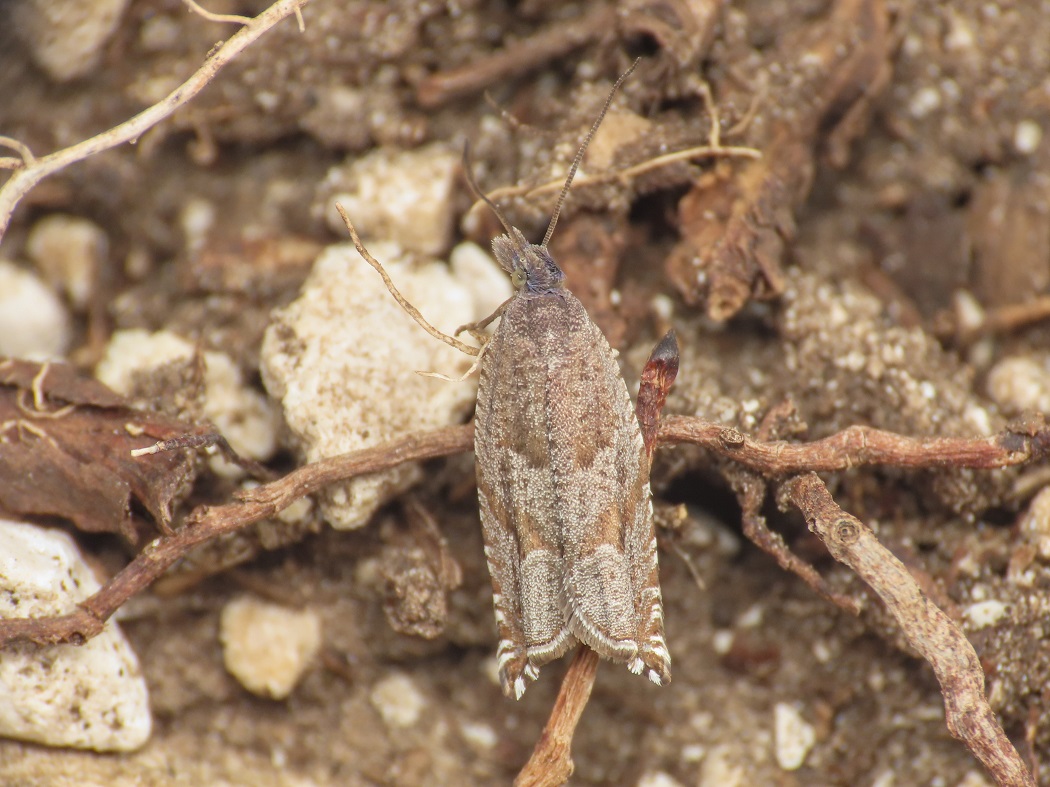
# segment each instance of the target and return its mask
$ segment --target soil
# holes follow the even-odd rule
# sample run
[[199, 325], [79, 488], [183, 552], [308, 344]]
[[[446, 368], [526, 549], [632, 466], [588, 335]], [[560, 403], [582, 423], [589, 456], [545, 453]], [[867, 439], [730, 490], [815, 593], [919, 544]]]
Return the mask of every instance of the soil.
[[[811, 440], [858, 422], [913, 435], [983, 436], [1022, 413], [1019, 399], [989, 393], [988, 374], [1007, 356], [1044, 362], [1050, 328], [1039, 321], [976, 337], [964, 335], [967, 314], [1029, 303], [1050, 285], [1050, 17], [1041, 3], [935, 2], [629, 2], [615, 14], [599, 2], [311, 2], [304, 31], [287, 19], [245, 52], [199, 97], [137, 142], [65, 169], [28, 193], [0, 247], [0, 256], [25, 262], [27, 233], [52, 212], [86, 216], [106, 233], [109, 248], [96, 299], [79, 316], [71, 360], [89, 373], [114, 329], [166, 328], [231, 355], [258, 389], [259, 348], [270, 310], [293, 300], [319, 247], [346, 239], [323, 221], [323, 182], [329, 169], [375, 148], [470, 143], [483, 188], [560, 180], [616, 76], [642, 55], [607, 121], [610, 135], [582, 170], [588, 176], [710, 141], [709, 84], [725, 145], [755, 148], [763, 158], [703, 158], [574, 189], [551, 247], [570, 283], [622, 355], [629, 382], [667, 326], [677, 328], [683, 367], [666, 412], [696, 415], [753, 433], [766, 411], [790, 398], [798, 409], [793, 437]], [[192, 579], [133, 598], [120, 618], [149, 682], [155, 729], [148, 746], [132, 755], [99, 755], [0, 740], [0, 780], [7, 784], [480, 785], [509, 783], [528, 757], [550, 710], [566, 660], [549, 666], [518, 703], [503, 697], [494, 676], [496, 638], [469, 455], [430, 464], [411, 498], [434, 520], [463, 576], [419, 636], [407, 635], [389, 591], [411, 506], [394, 501], [357, 532], [305, 526], [295, 539], [245, 535], [246, 548], [199, 554]], [[838, 588], [864, 601], [858, 619], [837, 610], [742, 537], [736, 501], [713, 457], [685, 447], [659, 450], [652, 478], [661, 522], [661, 575], [674, 680], [662, 688], [605, 664], [574, 741], [575, 785], [982, 785], [992, 780], [945, 727], [942, 697], [930, 667], [902, 648], [895, 626], [847, 569], [835, 563], [797, 515], [768, 506], [769, 524]], [[1018, 471], [863, 469], [827, 476], [838, 503], [870, 525], [968, 634], [985, 668], [993, 709], [1044, 785], [1050, 746], [1049, 568], [1017, 524], [1046, 475], [1030, 468]], [[175, 0], [132, 0], [90, 74], [59, 85], [31, 61], [31, 42], [0, 30], [0, 131], [41, 155], [110, 128], [158, 99], [191, 73], [233, 27], [203, 20]], [[223, 604], [245, 592], [316, 611], [323, 623], [323, 655], [285, 702], [253, 697], [224, 670], [218, 628]], [[524, 62], [447, 97], [433, 74], [474, 67], [519, 42], [550, 42], [585, 14], [605, 23], [598, 33], [565, 44], [534, 67]], [[385, 722], [377, 683], [405, 675], [422, 699], [420, 717], [404, 728]], [[815, 734], [801, 767], [787, 770], [773, 727], [778, 707], [793, 709]], [[508, 217], [532, 239], [542, 234], [555, 195], [503, 200]], [[204, 475], [177, 511], [228, 498], [230, 482]], [[112, 570], [128, 558], [124, 541], [95, 534], [82, 545]], [[192, 210], [203, 201], [220, 217], [204, 236], [188, 243]], [[987, 626], [966, 612], [989, 599], [1005, 603], [1006, 614]], [[457, 231], [483, 244], [497, 229], [487, 217]], [[252, 14], [265, 3], [210, 2], [216, 12]], [[297, 461], [289, 449], [270, 463], [284, 472]], [[462, 216], [472, 201], [465, 183], [454, 198]]]

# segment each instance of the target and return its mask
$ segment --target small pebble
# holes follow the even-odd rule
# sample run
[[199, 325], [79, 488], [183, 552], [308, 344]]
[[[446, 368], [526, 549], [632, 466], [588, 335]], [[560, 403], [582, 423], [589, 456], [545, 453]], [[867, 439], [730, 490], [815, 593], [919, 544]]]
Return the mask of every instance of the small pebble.
[[1050, 561], [1050, 487], [1044, 487], [1035, 496], [1029, 504], [1028, 508], [1020, 520], [1019, 529], [1021, 536], [1035, 547], [1039, 559], [1045, 562]]
[[747, 757], [726, 743], [712, 747], [701, 766], [697, 787], [745, 787], [748, 783], [746, 771], [742, 761]]
[[35, 360], [49, 360], [61, 358], [68, 348], [71, 338], [70, 318], [62, 302], [49, 287], [34, 274], [8, 261], [0, 260], [0, 355]]
[[998, 361], [989, 371], [987, 377], [987, 385], [989, 396], [1007, 412], [1020, 412], [1026, 410], [1034, 410], [1045, 413], [1050, 411], [1050, 372], [1046, 364], [1028, 356], [1012, 356]]
[[390, 148], [380, 148], [362, 157], [331, 169], [319, 190], [324, 194], [324, 215], [329, 226], [341, 235], [347, 231], [335, 205], [341, 203], [363, 239], [396, 240], [404, 249], [428, 255], [441, 254], [448, 249], [454, 220], [452, 195], [459, 163], [459, 157], [443, 145], [434, 144], [407, 151]]
[[963, 611], [964, 616], [973, 629], [981, 629], [995, 624], [1006, 615], [1009, 610], [1009, 606], [1003, 602], [994, 599], [981, 601], [967, 606]]
[[89, 73], [97, 66], [104, 45], [116, 29], [128, 0], [79, 0], [73, 3], [66, 0], [24, 0], [13, 4], [4, 12], [12, 16], [8, 22], [12, 28], [27, 45], [34, 61], [55, 81], [64, 82]]
[[662, 771], [656, 771], [643, 774], [637, 783], [637, 787], [682, 787], [681, 783], [669, 774]]
[[63, 291], [75, 309], [83, 311], [93, 296], [99, 272], [105, 261], [109, 246], [108, 238], [102, 229], [92, 222], [76, 216], [54, 214], [41, 219], [34, 224], [29, 233], [26, 243], [26, 252], [52, 286]]
[[[102, 752], [136, 750], [148, 740], [152, 728], [147, 688], [134, 652], [115, 622], [108, 622], [102, 633], [80, 646], [63, 644], [44, 647], [18, 644], [0, 649], [0, 736], [25, 740], [50, 746], [90, 749]], [[82, 556], [72, 538], [62, 531], [0, 519], [0, 618], [42, 617], [67, 614], [101, 586]]]
[[499, 740], [496, 732], [489, 723], [461, 721], [459, 726], [462, 737], [474, 750], [484, 753], [494, 749]]
[[397, 729], [411, 727], [417, 723], [426, 704], [426, 700], [410, 677], [401, 673], [394, 673], [375, 683], [370, 696], [371, 703], [381, 715], [385, 724], [392, 729]]
[[812, 725], [806, 722], [793, 704], [787, 703], [776, 703], [774, 710], [774, 740], [776, 760], [782, 769], [791, 771], [801, 767], [816, 741], [815, 731]]
[[231, 600], [223, 609], [220, 622], [220, 637], [226, 669], [249, 691], [260, 696], [279, 700], [289, 696], [316, 657], [321, 645], [321, 620], [313, 610], [299, 611], [246, 596]]
[[1014, 145], [1018, 152], [1027, 155], [1035, 152], [1041, 143], [1043, 134], [1041, 126], [1036, 121], [1030, 120], [1022, 120], [1016, 125], [1014, 136]]

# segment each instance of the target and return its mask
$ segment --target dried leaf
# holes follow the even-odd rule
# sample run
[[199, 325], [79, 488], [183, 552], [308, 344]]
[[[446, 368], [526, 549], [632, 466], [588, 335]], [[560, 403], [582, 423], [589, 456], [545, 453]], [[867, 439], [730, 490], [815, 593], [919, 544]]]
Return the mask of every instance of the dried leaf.
[[786, 244], [792, 240], [795, 232], [794, 214], [808, 195], [818, 152], [823, 149], [833, 165], [844, 165], [849, 142], [866, 129], [872, 101], [890, 77], [889, 18], [882, 0], [847, 0], [837, 3], [830, 17], [807, 30], [804, 41], [786, 40], [769, 55], [773, 62], [785, 62], [788, 52], [804, 54], [795, 64], [770, 69], [771, 73], [784, 73], [783, 83], [770, 87], [766, 122], [753, 125], [770, 129], [764, 141], [750, 141], [764, 152], [762, 158], [737, 169], [733, 181], [701, 179], [679, 204], [679, 220], [682, 239], [667, 261], [667, 273], [688, 303], [704, 302], [709, 316], [720, 321], [732, 317], [751, 298], [773, 298], [783, 290], [781, 262]]
[[64, 517], [86, 532], [114, 532], [136, 541], [136, 533], [131, 513], [132, 500], [139, 502], [153, 517], [162, 531], [170, 531], [171, 504], [193, 479], [195, 472], [192, 457], [185, 452], [168, 452], [133, 458], [131, 451], [177, 435], [198, 432], [201, 428], [163, 415], [132, 409], [121, 397], [92, 378], [80, 376], [72, 366], [56, 363], [44, 364], [8, 359], [0, 361], [0, 510], [13, 514]]

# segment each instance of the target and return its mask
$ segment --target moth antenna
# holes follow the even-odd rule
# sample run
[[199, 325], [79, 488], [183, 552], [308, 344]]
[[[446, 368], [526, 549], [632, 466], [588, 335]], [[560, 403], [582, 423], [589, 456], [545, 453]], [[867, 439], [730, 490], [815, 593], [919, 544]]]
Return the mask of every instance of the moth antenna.
[[567, 197], [571, 184], [589, 144], [592, 140], [608, 111], [616, 92], [623, 83], [635, 70], [641, 58], [636, 58], [627, 71], [622, 74], [611, 89], [599, 114], [587, 134], [576, 155], [570, 168], [563, 187], [556, 204], [542, 243], [541, 248], [546, 248], [556, 226], [564, 203]]
[[470, 146], [468, 140], [464, 145], [462, 164], [464, 172], [468, 185], [475, 196], [489, 206], [505, 229], [508, 236], [513, 238], [514, 234], [511, 226], [505, 217], [498, 205], [487, 196], [479, 187], [473, 175], [470, 158]]

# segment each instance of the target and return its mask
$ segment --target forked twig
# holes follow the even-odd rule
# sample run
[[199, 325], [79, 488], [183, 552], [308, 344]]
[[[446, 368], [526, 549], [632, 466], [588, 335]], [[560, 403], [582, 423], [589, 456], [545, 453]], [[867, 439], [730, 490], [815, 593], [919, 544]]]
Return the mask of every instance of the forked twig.
[[838, 506], [822, 481], [812, 472], [786, 481], [783, 494], [802, 511], [811, 530], [821, 538], [834, 558], [848, 566], [876, 592], [896, 620], [908, 642], [931, 665], [940, 684], [945, 703], [945, 720], [951, 734], [964, 742], [1002, 787], [1035, 787], [1035, 781], [1000, 725], [985, 696], [983, 668], [973, 647], [953, 621], [926, 596], [903, 563], [879, 543], [872, 530]]
[[[304, 465], [282, 478], [241, 493], [237, 501], [218, 507], [202, 506], [195, 509], [173, 535], [157, 538], [98, 592], [80, 605], [83, 609], [71, 615], [53, 618], [0, 620], [0, 646], [18, 639], [44, 643], [79, 641], [101, 632], [101, 624], [133, 595], [146, 587], [192, 548], [222, 534], [232, 532], [280, 512], [299, 499], [333, 483], [399, 466], [405, 462], [443, 457], [469, 451], [473, 444], [473, 425], [463, 425], [414, 434], [384, 444]], [[956, 467], [989, 468], [1023, 464], [1045, 455], [1050, 447], [1050, 428], [1044, 427], [1032, 435], [1006, 431], [995, 437], [967, 440], [960, 438], [915, 439], [857, 426], [813, 443], [758, 443], [720, 425], [685, 416], [672, 416], [661, 422], [658, 438], [660, 444], [692, 443], [754, 471], [771, 476], [784, 476], [810, 471], [812, 466], [824, 470], [839, 470], [866, 464], [912, 467]], [[883, 444], [877, 456], [872, 456], [863, 445], [869, 442]], [[738, 436], [740, 443], [725, 439], [727, 433]]]
[[[395, 467], [405, 462], [448, 456], [469, 450], [473, 442], [472, 424], [416, 434], [385, 444], [303, 466], [283, 478], [240, 494], [240, 499], [224, 506], [196, 508], [175, 533], [155, 539], [130, 563], [69, 615], [47, 618], [16, 618], [0, 620], [0, 646], [23, 639], [39, 643], [81, 642], [100, 633], [106, 620], [128, 599], [149, 585], [195, 546], [278, 513], [298, 499], [332, 483]], [[839, 470], [869, 463], [903, 467], [947, 467], [994, 468], [1022, 464], [1046, 455], [1050, 446], [1050, 429], [1045, 424], [1022, 431], [1009, 429], [988, 439], [938, 438], [916, 439], [864, 427], [855, 427], [811, 443], [759, 442], [719, 425], [684, 416], [666, 418], [659, 428], [659, 444], [691, 443], [770, 478], [808, 473], [811, 468]], [[969, 645], [961, 634], [946, 627], [947, 618], [923, 596], [889, 587], [886, 602], [895, 614], [911, 605], [924, 612], [918, 623], [935, 627], [946, 644], [940, 649], [920, 638], [912, 644], [931, 661], [944, 689], [951, 728], [1003, 784], [1034, 785], [992, 715], [970, 670], [973, 661], [964, 652]], [[819, 481], [802, 479], [787, 485], [788, 493], [816, 528], [831, 527], [824, 535], [830, 549], [843, 539], [843, 555], [849, 556], [850, 533], [867, 529], [835, 506], [831, 516], [823, 506], [834, 503]], [[564, 731], [575, 727], [589, 687], [591, 667], [583, 665], [562, 692], [572, 692], [551, 719], [556, 729]], [[869, 564], [860, 561], [848, 564], [868, 581]], [[877, 547], [866, 541], [858, 549], [871, 561]], [[930, 630], [919, 627], [909, 637]], [[847, 524], [834, 531], [840, 521]]]
[[16, 169], [0, 189], [0, 239], [5, 234], [14, 210], [23, 197], [43, 179], [74, 163], [127, 142], [133, 141], [187, 103], [212, 81], [219, 71], [282, 19], [297, 12], [310, 0], [279, 0], [246, 24], [226, 42], [210, 54], [198, 70], [165, 98], [127, 121], [84, 141], [42, 157], [26, 159], [24, 147], [18, 148], [23, 156], [24, 166]]

